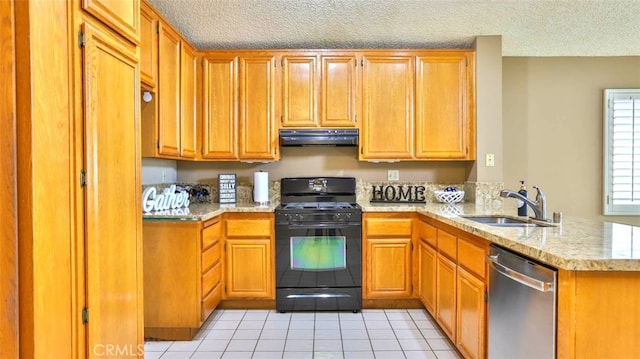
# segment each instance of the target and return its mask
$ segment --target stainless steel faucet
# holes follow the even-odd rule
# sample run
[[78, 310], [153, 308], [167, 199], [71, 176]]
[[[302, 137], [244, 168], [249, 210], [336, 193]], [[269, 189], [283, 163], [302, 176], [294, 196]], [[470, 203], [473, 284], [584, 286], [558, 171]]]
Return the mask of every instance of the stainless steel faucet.
[[535, 201], [528, 198], [514, 191], [505, 189], [500, 192], [500, 196], [505, 198], [509, 197], [518, 199], [524, 202], [531, 207], [534, 212], [535, 216], [533, 218], [538, 220], [547, 221], [546, 216], [546, 198], [544, 194], [540, 188], [536, 186], [532, 186], [537, 192], [536, 196]]

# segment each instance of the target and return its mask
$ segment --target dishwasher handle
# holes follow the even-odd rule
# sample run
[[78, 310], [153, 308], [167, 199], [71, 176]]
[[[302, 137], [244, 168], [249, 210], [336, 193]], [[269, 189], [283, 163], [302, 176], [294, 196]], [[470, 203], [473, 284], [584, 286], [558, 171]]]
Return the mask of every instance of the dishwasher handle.
[[488, 255], [487, 258], [490, 262], [493, 268], [499, 273], [506, 277], [516, 281], [533, 289], [537, 290], [541, 292], [550, 292], [554, 291], [554, 282], [547, 282], [536, 279], [512, 269], [500, 263], [498, 259], [499, 254], [495, 255]]

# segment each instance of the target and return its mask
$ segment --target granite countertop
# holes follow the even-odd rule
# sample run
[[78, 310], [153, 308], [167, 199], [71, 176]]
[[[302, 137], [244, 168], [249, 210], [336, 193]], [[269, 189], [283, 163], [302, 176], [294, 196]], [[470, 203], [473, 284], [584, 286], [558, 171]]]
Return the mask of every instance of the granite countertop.
[[[512, 250], [560, 269], [584, 271], [640, 271], [640, 239], [634, 237], [634, 233], [640, 233], [640, 227], [573, 217], [565, 215], [561, 225], [550, 227], [495, 227], [480, 223], [461, 217], [465, 215], [507, 215], [515, 217], [516, 207], [490, 208], [468, 203], [451, 205], [435, 203], [419, 204], [374, 204], [361, 202], [363, 212], [416, 212], [430, 217], [454, 227], [486, 239], [491, 242]], [[193, 204], [186, 210], [144, 214], [143, 220], [206, 220], [227, 212], [273, 212], [280, 203], [274, 203], [264, 206], [258, 206], [251, 203], [241, 203], [230, 205], [214, 204]]]
[[480, 223], [461, 217], [463, 215], [506, 215], [516, 217], [516, 206], [495, 209], [482, 207], [475, 204], [461, 204], [451, 205], [435, 203], [416, 205], [398, 205], [361, 203], [364, 212], [383, 212], [406, 211], [420, 213], [462, 230], [486, 239], [491, 242], [510, 249], [560, 269], [584, 271], [640, 271], [640, 237], [634, 239], [634, 233], [640, 233], [640, 227], [573, 217], [565, 215], [561, 225], [549, 227], [496, 227]]
[[204, 221], [227, 212], [246, 212], [250, 213], [257, 212], [274, 212], [275, 208], [278, 207], [279, 203], [271, 203], [267, 205], [256, 205], [252, 203], [221, 204], [217, 203], [212, 203], [210, 204], [192, 204], [187, 208], [175, 210], [157, 212], [143, 213], [143, 220], [183, 220]]

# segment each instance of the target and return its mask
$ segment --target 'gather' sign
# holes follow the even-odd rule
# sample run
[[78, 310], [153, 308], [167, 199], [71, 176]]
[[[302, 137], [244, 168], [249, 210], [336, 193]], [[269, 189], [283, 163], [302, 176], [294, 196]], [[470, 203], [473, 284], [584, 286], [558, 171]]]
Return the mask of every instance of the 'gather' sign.
[[143, 191], [142, 198], [142, 207], [144, 212], [159, 211], [184, 207], [188, 207], [190, 202], [188, 192], [182, 191], [176, 194], [176, 185], [172, 185], [168, 188], [166, 188], [159, 195], [154, 187], [149, 187]]

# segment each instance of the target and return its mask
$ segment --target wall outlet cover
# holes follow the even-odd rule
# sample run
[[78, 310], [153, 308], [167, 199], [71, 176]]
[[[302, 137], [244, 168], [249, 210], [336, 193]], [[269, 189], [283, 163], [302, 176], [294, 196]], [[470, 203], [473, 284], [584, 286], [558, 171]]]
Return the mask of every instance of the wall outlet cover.
[[388, 181], [398, 181], [399, 179], [399, 170], [388, 170]]

